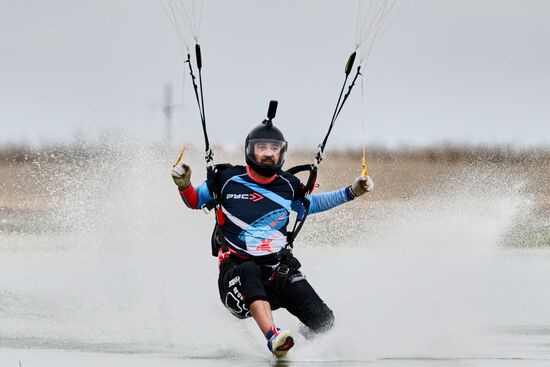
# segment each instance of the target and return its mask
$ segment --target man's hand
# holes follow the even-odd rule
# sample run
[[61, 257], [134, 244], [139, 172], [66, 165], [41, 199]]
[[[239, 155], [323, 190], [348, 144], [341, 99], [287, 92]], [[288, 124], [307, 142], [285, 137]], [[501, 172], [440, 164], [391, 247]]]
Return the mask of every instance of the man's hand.
[[374, 184], [372, 180], [369, 176], [358, 176], [354, 181], [351, 187], [352, 192], [355, 196], [356, 197], [360, 196], [367, 192], [371, 192], [374, 188]]
[[178, 163], [171, 171], [171, 175], [176, 185], [181, 189], [185, 188], [190, 185], [191, 170], [190, 167], [182, 162]]

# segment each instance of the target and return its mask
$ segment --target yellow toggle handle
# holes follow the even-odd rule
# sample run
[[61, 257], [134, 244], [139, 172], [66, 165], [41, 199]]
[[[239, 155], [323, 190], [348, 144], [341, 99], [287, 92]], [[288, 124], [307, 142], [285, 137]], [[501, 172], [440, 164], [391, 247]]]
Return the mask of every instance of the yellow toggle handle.
[[366, 158], [364, 155], [362, 158], [361, 172], [361, 176], [368, 176], [368, 169], [366, 163]]
[[179, 164], [182, 159], [186, 149], [186, 146], [184, 146], [181, 150], [179, 155], [176, 161], [173, 165], [173, 167], [175, 167]]

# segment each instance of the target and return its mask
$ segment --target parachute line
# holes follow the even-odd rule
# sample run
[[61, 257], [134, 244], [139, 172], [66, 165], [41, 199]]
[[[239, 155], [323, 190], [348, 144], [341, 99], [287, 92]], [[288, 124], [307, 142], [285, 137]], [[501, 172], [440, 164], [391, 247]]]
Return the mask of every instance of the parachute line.
[[182, 53], [182, 57], [185, 58], [185, 54], [189, 49], [187, 45], [184, 41], [184, 37], [181, 33], [177, 18], [171, 3], [167, 4], [161, 0], [161, 4], [170, 23], [174, 29], [176, 33], [177, 39], [178, 44]]
[[199, 36], [202, 19], [203, 1], [201, 0], [161, 0], [161, 3], [168, 17], [170, 22], [174, 28], [179, 42], [186, 51], [183, 55], [185, 60], [185, 55], [190, 49], [192, 45], [199, 42]]
[[361, 109], [362, 131], [362, 154], [364, 159], [366, 156], [366, 126], [365, 111], [365, 107], [364, 86], [364, 78], [362, 74], [361, 77]]
[[358, 0], [357, 9], [357, 21], [355, 47], [355, 51], [359, 56], [359, 64], [357, 74], [350, 86], [350, 92], [358, 75], [361, 74], [361, 114], [362, 136], [362, 158], [361, 175], [368, 175], [368, 169], [366, 163], [366, 118], [364, 73], [360, 73], [361, 67], [365, 67], [376, 45], [391, 25], [395, 20], [406, 4], [407, 0]]
[[[401, 1], [397, 0], [358, 0], [357, 17], [356, 41], [355, 46], [360, 56], [359, 61], [360, 65], [364, 67], [371, 55], [375, 46], [382, 36], [393, 22], [398, 14], [403, 8], [405, 4], [405, 0]], [[397, 6], [398, 2], [403, 2], [402, 6]], [[368, 6], [364, 6], [365, 2], [368, 2]]]

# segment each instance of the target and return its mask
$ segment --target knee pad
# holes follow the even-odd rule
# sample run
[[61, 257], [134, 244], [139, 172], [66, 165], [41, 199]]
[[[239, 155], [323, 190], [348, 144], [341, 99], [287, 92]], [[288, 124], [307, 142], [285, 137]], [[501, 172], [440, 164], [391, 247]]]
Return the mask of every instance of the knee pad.
[[222, 302], [227, 309], [237, 318], [244, 319], [250, 316], [249, 309], [246, 303], [242, 294], [239, 277], [238, 276], [229, 280], [229, 287], [225, 288], [220, 294]]
[[227, 292], [227, 293], [222, 301], [224, 305], [231, 313], [231, 314], [240, 319], [245, 319], [251, 316], [248, 308], [245, 302], [236, 295], [231, 292]]

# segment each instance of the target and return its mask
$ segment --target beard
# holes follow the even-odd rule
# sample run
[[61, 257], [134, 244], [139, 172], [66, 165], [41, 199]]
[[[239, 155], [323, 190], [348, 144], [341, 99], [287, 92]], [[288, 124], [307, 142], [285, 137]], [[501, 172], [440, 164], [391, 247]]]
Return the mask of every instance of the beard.
[[272, 165], [274, 166], [276, 162], [275, 161], [272, 157], [265, 157], [263, 158], [262, 158], [260, 163], [263, 165]]

